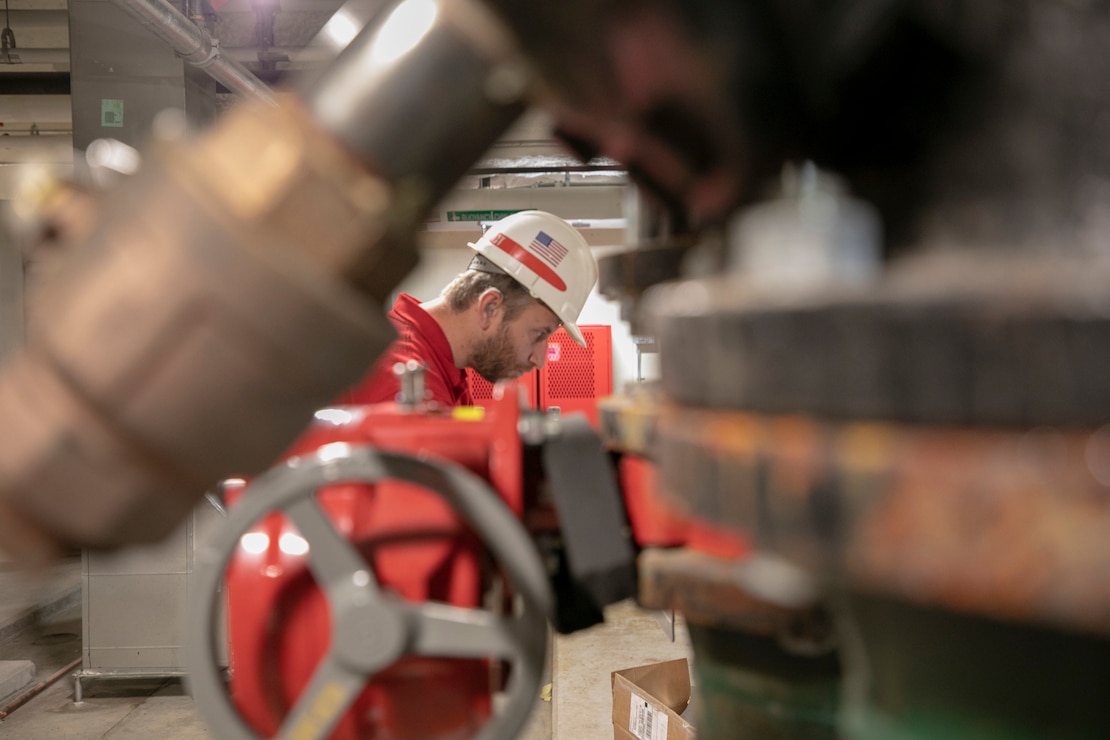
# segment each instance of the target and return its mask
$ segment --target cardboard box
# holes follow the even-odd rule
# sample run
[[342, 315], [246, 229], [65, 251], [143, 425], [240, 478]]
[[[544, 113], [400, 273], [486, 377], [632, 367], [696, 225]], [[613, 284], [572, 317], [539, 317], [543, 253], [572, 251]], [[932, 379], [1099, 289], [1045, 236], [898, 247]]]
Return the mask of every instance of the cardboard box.
[[684, 658], [616, 671], [612, 674], [614, 740], [695, 740], [696, 730], [682, 715], [689, 705], [691, 690], [688, 662]]

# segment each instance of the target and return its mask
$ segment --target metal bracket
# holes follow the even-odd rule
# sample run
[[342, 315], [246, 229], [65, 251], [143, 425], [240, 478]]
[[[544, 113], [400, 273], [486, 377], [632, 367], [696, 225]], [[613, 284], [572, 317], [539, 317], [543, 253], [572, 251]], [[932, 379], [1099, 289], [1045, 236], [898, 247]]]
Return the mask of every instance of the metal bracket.
[[13, 61], [10, 54], [10, 49], [15, 49], [17, 45], [13, 30], [9, 27], [5, 27], [0, 33], [0, 60], [4, 63], [15, 63], [19, 61], [18, 57]]
[[638, 583], [635, 552], [614, 470], [599, 438], [583, 415], [574, 414], [560, 419], [557, 433], [550, 435], [544, 447], [543, 458], [552, 496], [557, 512], [570, 572], [581, 595], [591, 598], [599, 608], [637, 595]]
[[[189, 60], [189, 63], [193, 66], [203, 69], [218, 61], [221, 57], [219, 43], [218, 39], [213, 38], [207, 55], [202, 61], [195, 61]], [[179, 54], [177, 56], [183, 56]]]

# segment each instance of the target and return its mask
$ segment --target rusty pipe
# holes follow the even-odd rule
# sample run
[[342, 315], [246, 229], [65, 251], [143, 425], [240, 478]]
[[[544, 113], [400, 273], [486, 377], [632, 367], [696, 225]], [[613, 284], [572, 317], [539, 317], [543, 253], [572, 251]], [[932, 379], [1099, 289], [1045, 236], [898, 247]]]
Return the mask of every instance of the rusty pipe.
[[55, 683], [67, 673], [78, 667], [84, 658], [78, 657], [46, 678], [19, 694], [0, 709], [0, 723], [14, 711], [25, 704], [46, 689]]

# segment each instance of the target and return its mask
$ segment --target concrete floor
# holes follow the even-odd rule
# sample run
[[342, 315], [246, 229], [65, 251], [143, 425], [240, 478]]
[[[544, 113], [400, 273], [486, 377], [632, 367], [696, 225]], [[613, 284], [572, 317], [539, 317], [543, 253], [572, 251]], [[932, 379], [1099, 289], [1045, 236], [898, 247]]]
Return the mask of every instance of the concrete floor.
[[[36, 670], [33, 686], [61, 673], [60, 678], [0, 720], [0, 738], [7, 740], [190, 740], [215, 737], [206, 727], [179, 679], [121, 679], [84, 681], [82, 703], [75, 703], [72, 671], [62, 671], [70, 662], [81, 657], [80, 558], [29, 579], [12, 565], [0, 564], [0, 661], [32, 660]], [[552, 688], [550, 701], [537, 700], [533, 716], [519, 740], [590, 740], [612, 737], [610, 672], [646, 663], [689, 656], [689, 644], [680, 619], [672, 643], [657, 618], [626, 601], [606, 609], [606, 623], [553, 641], [548, 667]], [[21, 693], [0, 696], [0, 712]]]

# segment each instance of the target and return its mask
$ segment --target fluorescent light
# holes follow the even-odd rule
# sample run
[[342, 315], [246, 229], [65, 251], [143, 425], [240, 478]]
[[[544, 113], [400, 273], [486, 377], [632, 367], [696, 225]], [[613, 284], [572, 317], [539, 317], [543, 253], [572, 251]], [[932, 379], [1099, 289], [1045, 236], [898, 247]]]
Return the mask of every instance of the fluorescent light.
[[338, 50], [346, 48], [359, 32], [360, 28], [345, 8], [340, 8], [321, 29], [322, 36]]
[[438, 4], [433, 0], [407, 0], [393, 11], [377, 33], [371, 55], [373, 61], [384, 66], [396, 61], [416, 46], [434, 25], [438, 12]]
[[244, 551], [254, 555], [260, 555], [268, 549], [270, 541], [268, 535], [258, 532], [251, 532], [243, 535], [240, 539], [240, 545]]

